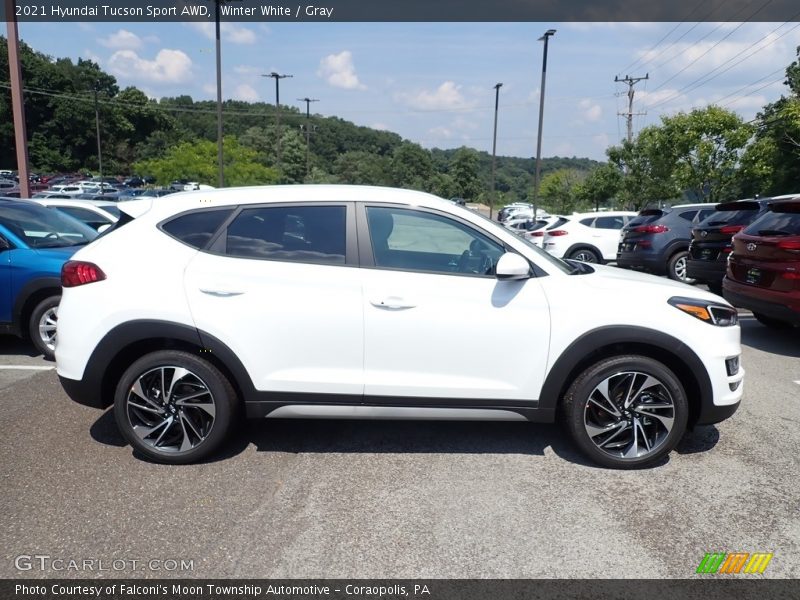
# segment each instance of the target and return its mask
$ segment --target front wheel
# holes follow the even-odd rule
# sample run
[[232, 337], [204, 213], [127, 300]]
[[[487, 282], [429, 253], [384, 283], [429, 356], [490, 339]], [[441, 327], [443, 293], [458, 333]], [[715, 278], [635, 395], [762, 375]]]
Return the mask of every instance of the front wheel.
[[696, 280], [689, 277], [687, 271], [688, 251], [680, 251], [676, 253], [669, 259], [667, 267], [667, 274], [669, 278], [678, 281], [688, 284], [692, 284], [696, 283]]
[[210, 455], [227, 437], [232, 425], [237, 402], [235, 392], [226, 377], [213, 365], [191, 353], [170, 350], [153, 352], [134, 362], [124, 373], [117, 386], [114, 401], [114, 416], [120, 431], [135, 449], [154, 461], [172, 464], [184, 464], [198, 461]]
[[55, 295], [42, 300], [33, 310], [30, 317], [28, 330], [29, 336], [33, 344], [40, 353], [48, 360], [53, 360], [55, 355], [56, 329], [58, 312], [58, 308], [60, 301], [60, 296]]
[[586, 369], [571, 385], [563, 399], [563, 418], [572, 438], [583, 453], [593, 461], [605, 467], [624, 469], [642, 468], [656, 463], [670, 452], [682, 437], [688, 421], [688, 403], [685, 392], [679, 380], [664, 364], [647, 357], [630, 355], [604, 359]]

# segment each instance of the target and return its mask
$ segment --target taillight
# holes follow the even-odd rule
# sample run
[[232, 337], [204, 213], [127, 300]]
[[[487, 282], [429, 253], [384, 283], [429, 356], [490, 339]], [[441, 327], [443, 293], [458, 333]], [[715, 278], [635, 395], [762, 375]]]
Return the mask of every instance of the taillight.
[[800, 240], [782, 240], [777, 243], [777, 248], [782, 250], [795, 251], [800, 251]]
[[732, 235], [744, 229], [744, 225], [728, 225], [730, 226], [725, 226], [720, 229], [720, 234], [728, 234]]
[[62, 266], [61, 275], [61, 283], [63, 287], [74, 287], [99, 281], [107, 279], [105, 273], [96, 265], [90, 262], [78, 261], [68, 261]]
[[532, 232], [531, 235], [533, 237], [543, 237], [545, 233], [546, 232], [540, 231], [535, 231], [537, 232]]
[[781, 273], [780, 277], [783, 279], [792, 280], [800, 280], [800, 272], [783, 272], [785, 273]]
[[669, 231], [669, 227], [662, 225], [643, 225], [634, 228], [634, 231], [640, 233], [661, 233]]
[[566, 235], [569, 233], [567, 231], [563, 230], [552, 230], [554, 231], [550, 231], [547, 233], [551, 236], [561, 236]]
[[732, 252], [732, 248], [730, 247], [726, 247], [721, 250], [721, 252], [724, 254], [728, 254]]

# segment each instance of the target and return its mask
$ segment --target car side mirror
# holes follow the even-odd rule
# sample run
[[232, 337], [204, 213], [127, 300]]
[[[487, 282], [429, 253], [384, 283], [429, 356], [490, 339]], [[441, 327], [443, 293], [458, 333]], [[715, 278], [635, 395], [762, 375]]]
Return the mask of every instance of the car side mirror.
[[507, 252], [500, 257], [497, 263], [495, 272], [497, 279], [504, 280], [519, 280], [529, 278], [531, 270], [530, 265], [527, 260], [518, 254], [511, 252]]

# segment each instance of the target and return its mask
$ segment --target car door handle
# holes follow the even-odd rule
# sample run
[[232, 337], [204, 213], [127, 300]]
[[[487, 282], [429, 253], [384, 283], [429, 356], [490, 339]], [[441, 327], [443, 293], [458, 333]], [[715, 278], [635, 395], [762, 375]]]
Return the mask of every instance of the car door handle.
[[229, 297], [238, 296], [244, 294], [244, 292], [240, 291], [227, 290], [223, 289], [214, 289], [200, 288], [199, 291], [205, 294], [217, 297]]
[[386, 298], [370, 300], [370, 303], [377, 308], [380, 308], [390, 310], [402, 310], [414, 308], [416, 307], [416, 305], [407, 301], [402, 298], [394, 296], [386, 297]]

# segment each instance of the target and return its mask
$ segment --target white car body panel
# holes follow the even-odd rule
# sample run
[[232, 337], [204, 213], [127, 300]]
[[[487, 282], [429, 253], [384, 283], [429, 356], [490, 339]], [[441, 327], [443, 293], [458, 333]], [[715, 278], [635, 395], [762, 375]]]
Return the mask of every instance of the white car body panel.
[[[543, 240], [543, 248], [551, 254], [559, 258], [566, 258], [572, 247], [583, 244], [599, 250], [604, 261], [614, 261], [616, 257], [621, 229], [608, 229], [591, 227], [581, 224], [581, 220], [606, 217], [623, 217], [629, 220], [635, 217], [638, 213], [626, 211], [605, 211], [603, 212], [575, 214], [567, 217], [569, 221], [546, 231]], [[551, 231], [567, 231], [566, 235], [552, 235]]]

